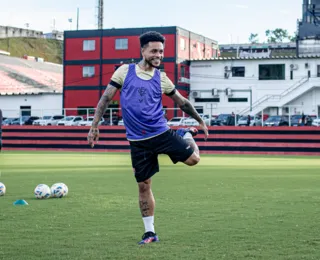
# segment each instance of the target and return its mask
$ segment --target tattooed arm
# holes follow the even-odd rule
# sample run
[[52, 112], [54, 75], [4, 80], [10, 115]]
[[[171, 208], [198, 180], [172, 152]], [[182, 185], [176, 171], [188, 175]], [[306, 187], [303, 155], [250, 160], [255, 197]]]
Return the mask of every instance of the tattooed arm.
[[189, 100], [184, 97], [175, 89], [172, 95], [169, 95], [172, 99], [180, 108], [183, 111], [187, 114], [194, 118], [195, 120], [199, 122], [199, 126], [201, 127], [205, 134], [205, 139], [207, 139], [208, 135], [208, 131], [207, 127], [205, 123], [200, 116], [194, 107]]
[[99, 101], [95, 112], [94, 117], [91, 128], [89, 132], [87, 137], [89, 145], [94, 148], [94, 141], [98, 141], [99, 137], [99, 133], [98, 126], [99, 122], [104, 114], [107, 108], [112, 100], [118, 89], [115, 87], [109, 84], [106, 89]]

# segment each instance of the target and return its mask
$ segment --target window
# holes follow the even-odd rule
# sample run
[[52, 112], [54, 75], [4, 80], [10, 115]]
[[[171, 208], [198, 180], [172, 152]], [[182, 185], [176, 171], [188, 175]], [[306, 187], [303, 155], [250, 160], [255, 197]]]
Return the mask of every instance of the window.
[[195, 98], [195, 102], [220, 102], [220, 98]]
[[245, 77], [245, 67], [232, 67], [232, 77]]
[[274, 65], [259, 65], [259, 80], [285, 80], [285, 65], [283, 64], [278, 64]]
[[94, 51], [95, 49], [95, 40], [84, 40], [83, 43], [83, 51]]
[[128, 39], [116, 39], [115, 42], [115, 49], [118, 50], [127, 50], [128, 48]]
[[197, 44], [197, 50], [199, 54], [201, 51], [201, 45], [198, 41]]
[[31, 116], [31, 106], [20, 106], [20, 110], [21, 116]]
[[181, 66], [180, 69], [180, 77], [185, 77], [185, 76], [186, 72], [185, 74], [186, 67], [185, 66]]
[[320, 65], [317, 65], [317, 77], [320, 77]]
[[93, 77], [95, 74], [95, 67], [93, 66], [86, 66], [84, 67], [83, 68], [83, 77]]
[[248, 98], [228, 98], [228, 102], [248, 102]]
[[185, 40], [186, 39], [180, 38], [180, 50], [185, 50], [186, 49]]
[[[203, 106], [195, 106], [196, 111], [199, 113], [203, 113]], [[205, 119], [204, 117], [203, 119]]]

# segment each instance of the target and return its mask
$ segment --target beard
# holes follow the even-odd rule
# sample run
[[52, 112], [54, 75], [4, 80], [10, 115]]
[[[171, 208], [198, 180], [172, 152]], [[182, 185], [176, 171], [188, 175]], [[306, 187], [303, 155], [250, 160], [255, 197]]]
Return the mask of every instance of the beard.
[[161, 61], [163, 60], [159, 59], [160, 63], [160, 64], [156, 66], [152, 64], [152, 60], [155, 60], [152, 58], [148, 59], [145, 59], [145, 62], [150, 66], [154, 68], [159, 69], [160, 65], [161, 65]]

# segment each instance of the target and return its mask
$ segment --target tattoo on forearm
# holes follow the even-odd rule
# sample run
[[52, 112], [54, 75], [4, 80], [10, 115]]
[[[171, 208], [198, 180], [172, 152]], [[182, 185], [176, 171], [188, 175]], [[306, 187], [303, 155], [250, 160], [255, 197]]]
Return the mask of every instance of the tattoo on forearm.
[[139, 202], [141, 214], [142, 214], [142, 217], [146, 217], [149, 216], [149, 212], [150, 208], [149, 207], [148, 201], [144, 201], [140, 200]]
[[112, 99], [114, 95], [117, 90], [115, 87], [109, 86], [108, 86], [105, 91], [101, 97], [97, 106], [92, 124], [92, 127], [98, 127], [99, 122], [104, 114]]
[[203, 121], [198, 113], [194, 107], [189, 100], [185, 99], [185, 103], [184, 104], [180, 106], [180, 109], [195, 119], [200, 123], [204, 122]]

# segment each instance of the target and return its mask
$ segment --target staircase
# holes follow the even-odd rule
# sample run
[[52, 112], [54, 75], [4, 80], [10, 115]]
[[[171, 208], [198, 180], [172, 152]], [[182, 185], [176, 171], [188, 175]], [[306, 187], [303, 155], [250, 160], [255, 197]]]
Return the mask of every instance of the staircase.
[[264, 109], [271, 106], [275, 106], [279, 107], [283, 106], [292, 100], [298, 97], [306, 92], [312, 88], [314, 86], [311, 84], [307, 84], [309, 83], [309, 79], [308, 77], [304, 77], [280, 94], [278, 95], [266, 95], [262, 97], [256, 101], [252, 104], [252, 108], [251, 112], [249, 107], [240, 112], [240, 115], [244, 115], [250, 113], [251, 115], [255, 115], [262, 111]]

